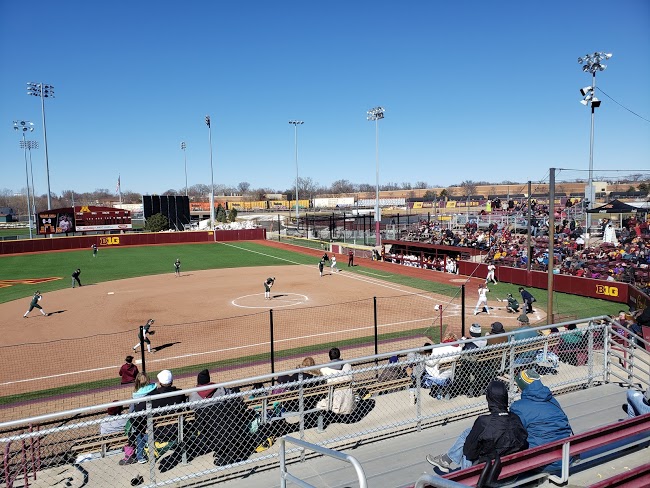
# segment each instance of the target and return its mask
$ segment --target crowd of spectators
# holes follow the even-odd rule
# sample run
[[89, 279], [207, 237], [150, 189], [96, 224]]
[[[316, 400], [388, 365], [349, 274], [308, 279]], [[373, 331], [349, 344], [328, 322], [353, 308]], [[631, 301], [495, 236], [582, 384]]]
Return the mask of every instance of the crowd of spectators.
[[[554, 273], [591, 278], [632, 283], [646, 292], [650, 291], [650, 232], [648, 220], [636, 216], [624, 219], [620, 231], [616, 231], [608, 218], [598, 220], [599, 235], [588, 238], [585, 230], [578, 221], [567, 216], [571, 214], [566, 207], [555, 212], [554, 247]], [[447, 246], [478, 249], [487, 253], [484, 262], [488, 264], [521, 268], [528, 268], [528, 235], [514, 232], [515, 227], [503, 220], [496, 219], [481, 230], [475, 220], [470, 220], [462, 230], [452, 230], [437, 221], [420, 221], [414, 229], [405, 236], [404, 240]], [[549, 263], [549, 227], [548, 210], [546, 206], [537, 205], [531, 221], [531, 270], [547, 271]], [[438, 256], [434, 257], [424, 252], [405, 254], [399, 251], [382, 253], [385, 261], [440, 271], [448, 271], [447, 264], [451, 259]]]

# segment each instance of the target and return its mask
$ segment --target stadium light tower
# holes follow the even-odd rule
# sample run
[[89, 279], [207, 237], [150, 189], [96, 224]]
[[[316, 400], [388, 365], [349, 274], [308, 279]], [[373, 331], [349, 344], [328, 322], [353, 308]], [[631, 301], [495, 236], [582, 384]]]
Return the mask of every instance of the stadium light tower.
[[[601, 101], [595, 97], [596, 81], [596, 72], [603, 71], [608, 67], [602, 62], [612, 57], [612, 53], [596, 52], [578, 58], [578, 63], [582, 65], [583, 72], [587, 72], [592, 74], [592, 85], [581, 89], [580, 92], [584, 98], [580, 101], [583, 105], [591, 107], [590, 149], [589, 158], [588, 187], [585, 197], [589, 202], [587, 210], [595, 203], [595, 195], [593, 189], [593, 160], [594, 130], [595, 108], [600, 107]], [[591, 222], [591, 214], [587, 213], [586, 218], [587, 232], [590, 232]]]
[[208, 128], [209, 136], [210, 161], [211, 175], [211, 185], [210, 208], [210, 215], [211, 223], [213, 234], [213, 239], [216, 243], [215, 219], [214, 198], [214, 189], [213, 166], [213, 153], [212, 149], [211, 128], [211, 120], [210, 115], [205, 115], [205, 122]]
[[368, 110], [367, 115], [367, 120], [371, 121], [375, 121], [376, 137], [376, 194], [375, 217], [375, 228], [376, 240], [375, 245], [377, 246], [381, 245], [380, 224], [381, 219], [379, 201], [379, 164], [378, 141], [378, 121], [384, 118], [384, 108], [380, 106]]
[[305, 123], [303, 121], [295, 120], [290, 120], [289, 123], [294, 126], [294, 141], [295, 153], [296, 175], [295, 195], [296, 205], [296, 226], [298, 226], [299, 212], [299, 205], [298, 200], [299, 202], [298, 191], [298, 156], [297, 133], [297, 126]]
[[25, 169], [26, 176], [27, 196], [27, 207], [29, 230], [29, 236], [31, 240], [33, 238], [32, 229], [32, 220], [30, 208], [30, 196], [29, 177], [27, 159], [27, 155], [26, 132], [34, 132], [34, 124], [28, 121], [14, 121], [14, 130], [22, 132], [22, 140], [23, 144], [20, 146], [24, 149]]
[[41, 97], [42, 118], [44, 138], [44, 142], [47, 184], [47, 201], [48, 209], [52, 209], [51, 200], [50, 180], [49, 169], [48, 150], [44, 99], [47, 98], [54, 98], [54, 88], [52, 85], [41, 83], [35, 83], [29, 82], [27, 85], [27, 94], [29, 95]]
[[188, 196], [188, 184], [187, 171], [186, 150], [186, 144], [183, 140], [183, 142], [181, 142], [180, 147], [183, 152], [184, 158], [185, 178], [185, 184], [186, 182], [185, 189], [185, 196]]
[[20, 147], [28, 149], [29, 157], [30, 176], [31, 182], [31, 196], [32, 214], [34, 217], [34, 222], [38, 221], [36, 219], [35, 196], [35, 189], [33, 177], [33, 169], [31, 151], [33, 149], [38, 149], [38, 142], [29, 140], [24, 141], [20, 141]]

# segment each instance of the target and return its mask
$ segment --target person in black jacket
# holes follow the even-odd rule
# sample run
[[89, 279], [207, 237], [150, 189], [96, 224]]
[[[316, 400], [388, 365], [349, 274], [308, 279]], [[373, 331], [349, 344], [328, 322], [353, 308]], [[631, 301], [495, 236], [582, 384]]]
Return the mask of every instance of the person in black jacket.
[[524, 313], [528, 314], [534, 312], [532, 305], [536, 300], [531, 293], [526, 290], [522, 287], [519, 287], [518, 291], [519, 291], [525, 306]]
[[503, 381], [493, 380], [487, 387], [486, 398], [490, 414], [477, 417], [472, 428], [464, 430], [454, 444], [445, 454], [435, 456], [427, 455], [426, 460], [439, 470], [446, 473], [452, 470], [452, 464], [457, 464], [463, 469], [495, 458], [497, 454], [502, 456], [528, 449], [527, 433], [519, 417], [515, 414], [508, 411], [508, 387]]
[[[147, 418], [144, 414], [143, 416], [134, 417], [132, 421], [132, 428], [136, 436], [136, 458], [139, 463], [145, 463], [146, 459], [144, 453], [144, 448], [148, 441], [147, 428]], [[163, 370], [157, 376], [159, 386], [144, 398], [148, 397], [182, 390], [172, 385], [173, 376], [170, 370]], [[154, 429], [154, 437], [156, 441], [171, 441], [176, 438], [178, 431], [178, 427], [175, 423]], [[183, 394], [179, 394], [174, 396], [151, 400], [151, 408], [155, 409], [166, 406], [179, 404], [179, 411], [183, 408], [181, 404], [185, 402], [188, 398]], [[134, 412], [141, 412], [146, 410], [146, 400], [135, 405]], [[163, 413], [170, 414], [170, 410]]]

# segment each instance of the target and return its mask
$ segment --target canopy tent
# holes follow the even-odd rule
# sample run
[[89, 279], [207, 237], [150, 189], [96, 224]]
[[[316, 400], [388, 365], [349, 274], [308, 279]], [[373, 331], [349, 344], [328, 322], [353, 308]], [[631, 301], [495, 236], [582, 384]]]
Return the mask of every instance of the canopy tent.
[[[640, 210], [637, 207], [627, 204], [617, 199], [606, 204], [596, 208], [587, 211], [587, 213], [592, 214], [619, 214], [636, 213]], [[642, 213], [645, 210], [641, 209]]]

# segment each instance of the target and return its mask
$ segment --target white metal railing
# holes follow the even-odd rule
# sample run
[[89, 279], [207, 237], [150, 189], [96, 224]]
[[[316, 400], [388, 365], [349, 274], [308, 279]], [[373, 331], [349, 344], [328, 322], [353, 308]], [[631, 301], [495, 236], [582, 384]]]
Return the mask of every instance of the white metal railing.
[[[323, 385], [323, 377], [307, 378], [310, 368], [302, 368], [138, 399], [129, 399], [0, 423], [0, 446], [3, 452], [3, 470], [7, 488], [35, 477], [52, 486], [66, 477], [88, 476], [92, 487], [127, 485], [137, 471], [137, 466], [118, 466], [118, 460], [124, 456], [124, 447], [134, 443], [133, 437], [118, 433], [102, 436], [97, 433], [106, 419], [106, 408], [118, 406], [131, 407], [137, 404], [224, 387], [226, 394], [164, 407], [139, 410], [109, 418], [140, 424], [149, 452], [160, 451], [160, 457], [150, 456], [148, 462], [147, 486], [168, 486], [188, 480], [220, 480], [277, 463], [280, 454], [276, 440], [285, 435], [294, 435], [305, 442], [332, 449], [342, 449], [357, 442], [408, 433], [437, 425], [445, 421], [479, 414], [486, 410], [485, 400], [480, 396], [491, 379], [499, 378], [509, 383], [512, 393], [517, 370], [535, 366], [543, 375], [543, 381], [555, 394], [594, 386], [613, 380], [634, 387], [647, 386], [650, 373], [649, 354], [634, 342], [650, 346], [640, 339], [617, 329], [606, 316], [555, 324], [555, 327], [580, 323], [581, 344], [573, 350], [560, 347], [563, 338], [574, 331], [548, 334], [550, 326], [532, 328], [539, 336], [517, 341], [516, 332], [492, 336], [507, 342], [460, 352], [450, 364], [453, 380], [445, 390], [431, 392], [422, 374], [439, 345], [421, 349], [409, 349], [348, 360], [352, 367], [351, 380]], [[336, 390], [350, 388], [355, 396], [353, 413], [335, 414], [324, 410], [333, 408]], [[280, 385], [273, 378], [294, 373], [294, 381]], [[286, 459], [298, 460], [303, 455], [290, 449]], [[388, 357], [399, 356], [398, 363], [388, 363]], [[250, 384], [263, 383], [262, 387], [251, 389]], [[455, 344], [462, 345], [473, 340], [460, 340]]]

